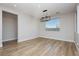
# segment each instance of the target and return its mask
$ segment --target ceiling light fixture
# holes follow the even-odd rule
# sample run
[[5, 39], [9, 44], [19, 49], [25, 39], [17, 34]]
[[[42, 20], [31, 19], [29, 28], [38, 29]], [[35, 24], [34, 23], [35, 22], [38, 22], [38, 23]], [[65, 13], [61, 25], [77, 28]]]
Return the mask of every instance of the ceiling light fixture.
[[[49, 10], [43, 10], [44, 17], [43, 15], [40, 19], [41, 22], [45, 22], [51, 20], [52, 17], [50, 15], [49, 17], [47, 11]], [[61, 13], [57, 11], [55, 16], [59, 15]]]
[[51, 16], [48, 16], [48, 15], [47, 11], [49, 10], [43, 10], [43, 12], [44, 16], [40, 18], [40, 21], [43, 22], [51, 20]]

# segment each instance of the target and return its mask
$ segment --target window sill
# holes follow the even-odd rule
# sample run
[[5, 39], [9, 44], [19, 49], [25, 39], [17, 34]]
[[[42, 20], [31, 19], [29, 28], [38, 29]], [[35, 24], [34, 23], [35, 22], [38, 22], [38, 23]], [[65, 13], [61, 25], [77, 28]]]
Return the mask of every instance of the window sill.
[[60, 31], [60, 28], [46, 28], [46, 31]]

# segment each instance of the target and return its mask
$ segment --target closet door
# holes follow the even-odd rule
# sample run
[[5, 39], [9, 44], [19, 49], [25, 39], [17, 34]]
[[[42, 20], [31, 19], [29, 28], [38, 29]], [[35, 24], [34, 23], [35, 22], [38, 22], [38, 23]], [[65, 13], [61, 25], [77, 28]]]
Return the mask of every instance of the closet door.
[[17, 17], [15, 15], [8, 13], [3, 12], [3, 41], [8, 41], [17, 39]]

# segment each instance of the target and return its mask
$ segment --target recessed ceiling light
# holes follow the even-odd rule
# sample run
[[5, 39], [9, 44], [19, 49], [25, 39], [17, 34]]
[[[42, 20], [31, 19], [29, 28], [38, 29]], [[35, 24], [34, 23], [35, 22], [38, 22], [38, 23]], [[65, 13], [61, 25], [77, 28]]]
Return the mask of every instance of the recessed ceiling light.
[[16, 7], [16, 4], [13, 6]]

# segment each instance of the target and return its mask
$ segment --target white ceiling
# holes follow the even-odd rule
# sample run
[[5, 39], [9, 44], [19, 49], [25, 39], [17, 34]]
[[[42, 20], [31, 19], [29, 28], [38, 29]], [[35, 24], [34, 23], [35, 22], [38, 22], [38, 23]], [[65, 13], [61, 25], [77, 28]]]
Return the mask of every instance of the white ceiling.
[[[0, 6], [11, 8], [12, 8], [16, 10], [20, 10], [27, 14], [37, 18], [41, 17], [43, 15], [42, 12], [43, 10], [47, 9], [48, 10], [48, 14], [51, 16], [55, 15], [57, 13], [55, 12], [60, 12], [60, 14], [63, 14], [72, 12], [76, 11], [76, 4], [74, 3], [15, 3], [17, 4], [13, 3], [0, 3]], [[14, 8], [14, 6], [15, 6], [15, 7]]]

